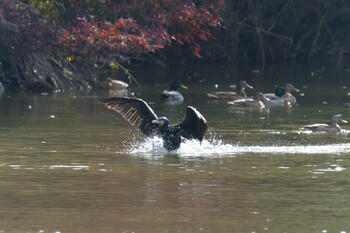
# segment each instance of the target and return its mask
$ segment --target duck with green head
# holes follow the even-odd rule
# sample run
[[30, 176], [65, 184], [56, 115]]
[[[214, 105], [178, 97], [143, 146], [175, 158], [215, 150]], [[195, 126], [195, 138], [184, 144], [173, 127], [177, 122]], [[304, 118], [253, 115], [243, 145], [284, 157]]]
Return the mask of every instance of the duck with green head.
[[183, 85], [180, 81], [176, 80], [172, 82], [171, 82], [169, 90], [164, 90], [162, 94], [161, 93], [161, 98], [167, 101], [182, 102], [184, 101], [184, 97], [183, 96], [178, 90], [180, 88], [187, 89], [187, 86]]
[[288, 106], [296, 104], [297, 101], [296, 98], [290, 93], [295, 92], [299, 92], [299, 89], [295, 88], [292, 83], [287, 83], [284, 87], [280, 87], [276, 89], [275, 93], [265, 93], [264, 96], [268, 99], [264, 100], [264, 102], [265, 106], [269, 107], [276, 106]]

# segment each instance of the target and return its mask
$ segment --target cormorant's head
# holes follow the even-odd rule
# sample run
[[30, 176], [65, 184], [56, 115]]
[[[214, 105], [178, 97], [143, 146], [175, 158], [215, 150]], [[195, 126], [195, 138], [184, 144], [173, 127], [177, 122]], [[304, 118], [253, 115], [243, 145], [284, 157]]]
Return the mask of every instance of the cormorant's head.
[[158, 119], [152, 121], [152, 123], [159, 125], [161, 127], [164, 125], [169, 125], [169, 120], [165, 117], [161, 117], [157, 118]]
[[180, 81], [176, 80], [172, 82], [170, 86], [170, 90], [174, 91], [178, 91], [176, 90], [181, 87], [182, 88], [187, 89], [187, 86], [183, 85]]

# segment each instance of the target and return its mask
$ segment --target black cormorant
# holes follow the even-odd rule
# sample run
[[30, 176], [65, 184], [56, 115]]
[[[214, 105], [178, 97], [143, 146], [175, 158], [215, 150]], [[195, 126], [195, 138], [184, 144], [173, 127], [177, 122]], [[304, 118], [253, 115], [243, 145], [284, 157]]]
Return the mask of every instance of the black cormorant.
[[169, 151], [179, 149], [181, 142], [181, 136], [187, 139], [194, 138], [202, 142], [207, 129], [207, 122], [200, 112], [193, 107], [189, 106], [188, 105], [185, 119], [181, 123], [170, 125], [169, 120], [165, 117], [158, 117], [150, 107], [144, 100], [138, 98], [122, 97], [114, 97], [102, 100], [102, 101], [108, 109], [113, 110], [121, 114], [123, 118], [127, 120], [130, 124], [139, 128], [141, 132], [148, 136], [153, 135], [160, 134], [163, 140], [163, 147]]

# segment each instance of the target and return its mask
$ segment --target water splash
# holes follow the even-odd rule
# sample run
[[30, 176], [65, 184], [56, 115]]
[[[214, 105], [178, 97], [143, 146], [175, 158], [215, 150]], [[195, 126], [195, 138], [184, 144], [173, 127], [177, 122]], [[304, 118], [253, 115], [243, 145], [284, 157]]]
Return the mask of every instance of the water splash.
[[194, 140], [186, 140], [183, 142], [178, 150], [170, 152], [163, 148], [162, 143], [162, 139], [159, 137], [154, 137], [152, 138], [147, 138], [139, 142], [133, 142], [127, 152], [134, 155], [149, 156], [176, 155], [183, 157], [231, 157], [240, 154], [252, 153], [263, 154], [337, 154], [350, 153], [350, 143], [315, 145], [291, 145], [283, 146], [285, 145], [265, 146], [246, 146], [229, 144], [220, 139], [206, 139], [201, 142]]
[[151, 138], [147, 138], [140, 142], [134, 142], [131, 146], [127, 153], [138, 155], [150, 156], [155, 155], [157, 156], [162, 155], [179, 155], [189, 157], [195, 156], [196, 157], [204, 157], [208, 156], [213, 157], [233, 155], [235, 150], [235, 145], [226, 144], [221, 140], [215, 139], [203, 140], [201, 143], [197, 140], [186, 140], [182, 143], [180, 148], [177, 150], [168, 152], [163, 146], [163, 140], [159, 137], [153, 137]]

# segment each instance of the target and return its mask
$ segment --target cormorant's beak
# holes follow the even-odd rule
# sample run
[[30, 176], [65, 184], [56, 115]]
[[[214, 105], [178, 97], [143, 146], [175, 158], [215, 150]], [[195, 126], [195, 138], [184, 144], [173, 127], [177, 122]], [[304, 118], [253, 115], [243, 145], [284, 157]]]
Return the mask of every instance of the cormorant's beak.
[[253, 86], [247, 84], [248, 85], [244, 86], [250, 89], [253, 89]]
[[181, 83], [181, 88], [186, 89], [188, 89], [188, 87], [182, 84]]
[[164, 121], [158, 120], [152, 120], [152, 123], [162, 126], [164, 123]]
[[294, 91], [299, 92], [299, 89], [298, 89], [294, 87]]

